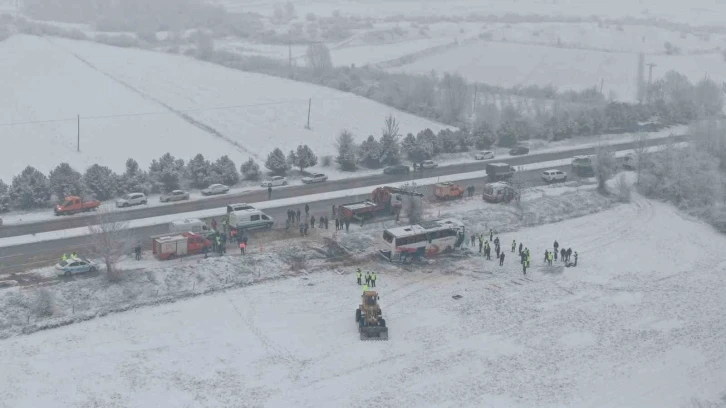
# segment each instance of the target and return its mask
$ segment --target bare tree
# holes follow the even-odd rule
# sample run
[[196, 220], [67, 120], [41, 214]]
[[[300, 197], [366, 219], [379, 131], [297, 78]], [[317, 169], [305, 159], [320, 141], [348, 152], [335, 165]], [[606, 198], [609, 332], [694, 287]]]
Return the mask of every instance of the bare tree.
[[597, 189], [602, 193], [606, 193], [606, 182], [615, 172], [617, 168], [617, 162], [611, 146], [601, 145], [596, 148], [596, 150], [593, 162], [593, 168], [598, 184]]
[[95, 217], [94, 224], [88, 227], [91, 237], [90, 250], [94, 258], [100, 259], [105, 263], [107, 278], [113, 281], [120, 279], [121, 275], [116, 266], [122, 257], [130, 252], [133, 246], [133, 238], [129, 230], [127, 221], [118, 221], [113, 219], [110, 212], [103, 210]]
[[633, 157], [635, 160], [635, 168], [637, 176], [636, 185], [640, 185], [640, 179], [644, 162], [646, 158], [647, 150], [647, 138], [645, 134], [642, 133], [637, 136], [636, 140], [637, 146], [633, 150]]
[[318, 73], [326, 71], [332, 68], [332, 59], [329, 48], [323, 43], [315, 42], [309, 44], [306, 53], [307, 60], [311, 68]]
[[386, 118], [384, 127], [382, 130], [382, 134], [385, 136], [389, 136], [393, 138], [397, 138], [400, 134], [399, 125], [395, 117], [390, 113]]

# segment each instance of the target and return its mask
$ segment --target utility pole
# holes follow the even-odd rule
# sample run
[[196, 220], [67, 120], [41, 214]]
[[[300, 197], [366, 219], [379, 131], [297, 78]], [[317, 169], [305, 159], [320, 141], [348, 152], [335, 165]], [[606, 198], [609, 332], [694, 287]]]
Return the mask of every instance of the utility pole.
[[648, 89], [646, 95], [648, 101], [652, 100], [651, 99], [651, 95], [652, 77], [653, 68], [658, 65], [652, 63], [648, 63], [649, 70], [648, 85]]
[[477, 94], [478, 85], [479, 84], [475, 83], [474, 93], [474, 97], [472, 110], [472, 114], [474, 114], [476, 112]]
[[308, 111], [307, 122], [306, 129], [310, 130], [310, 121], [311, 103], [311, 98], [309, 98], [309, 106]]
[[80, 152], [80, 115], [77, 115], [77, 152]]
[[289, 62], [290, 78], [292, 78], [293, 77], [292, 62], [291, 40], [291, 31], [288, 31], [288, 46]]

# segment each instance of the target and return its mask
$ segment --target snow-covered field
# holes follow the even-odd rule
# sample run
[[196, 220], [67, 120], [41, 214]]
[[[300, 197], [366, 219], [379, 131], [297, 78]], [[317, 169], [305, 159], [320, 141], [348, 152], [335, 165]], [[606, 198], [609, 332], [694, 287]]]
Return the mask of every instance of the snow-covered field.
[[[304, 241], [293, 237], [242, 256], [180, 261], [159, 268], [146, 261], [123, 283], [107, 286], [101, 277], [66, 281], [47, 287], [55, 302], [55, 319], [94, 314], [98, 310], [153, 298], [165, 299], [167, 290], [184, 290], [189, 293], [227, 286], [229, 290], [174, 303], [139, 309], [1, 341], [0, 353], [4, 369], [0, 371], [1, 406], [102, 406], [106, 407], [165, 406], [226, 407], [252, 406], [383, 407], [457, 406], [526, 407], [680, 407], [694, 396], [715, 401], [726, 389], [725, 320], [722, 313], [726, 263], [718, 254], [726, 239], [708, 227], [683, 217], [670, 206], [636, 197], [632, 203], [614, 206], [590, 190], [568, 192], [561, 186], [535, 198], [525, 196], [525, 211], [542, 214], [539, 224], [603, 209], [594, 215], [522, 229], [515, 208], [469, 200], [430, 211], [463, 218], [473, 233], [496, 229], [505, 249], [514, 238], [532, 250], [532, 265], [525, 279], [515, 256], [508, 251], [504, 266], [483, 259], [477, 252], [458, 257], [438, 258], [429, 264], [402, 268], [365, 256], [383, 226], [374, 224], [338, 237], [339, 244], [349, 252], [346, 265], [338, 260], [326, 263], [311, 247], [322, 245], [319, 235]], [[360, 342], [353, 317], [360, 292], [352, 272], [356, 266], [379, 272], [378, 289], [390, 332], [389, 342]], [[556, 240], [580, 254], [577, 268], [545, 267], [540, 255]], [[7, 315], [33, 309], [33, 289], [10, 288], [0, 291], [7, 325]], [[285, 259], [301, 252], [311, 254], [304, 269], [293, 271]], [[233, 286], [266, 279], [265, 283], [239, 288]]]
[[[261, 160], [276, 146], [286, 151], [302, 143], [307, 144], [320, 156], [332, 153], [334, 141], [341, 129], [349, 129], [360, 141], [370, 134], [379, 135], [385, 117], [391, 113], [399, 120], [402, 132], [417, 132], [427, 127], [437, 132], [442, 126], [431, 121], [406, 114], [363, 98], [322, 87], [229, 69], [184, 57], [132, 49], [125, 49], [84, 42], [27, 36], [14, 36], [0, 43], [0, 48], [7, 56], [0, 65], [0, 75], [7, 79], [0, 89], [5, 98], [0, 104], [0, 122], [5, 123], [32, 123], [0, 127], [0, 138], [12, 141], [11, 147], [0, 151], [0, 176], [7, 181], [30, 163], [46, 173], [64, 160], [80, 170], [93, 163], [100, 163], [119, 171], [123, 170], [127, 158], [134, 157], [143, 167], [166, 152], [188, 160], [198, 153], [214, 158], [227, 154], [238, 164], [250, 157]], [[81, 114], [81, 153], [76, 153], [77, 129], [75, 116]], [[310, 97], [312, 101], [310, 120], [311, 130], [305, 129]], [[64, 121], [45, 123], [35, 123], [56, 119]]]
[[[327, 17], [334, 10], [339, 10], [341, 14], [371, 17], [423, 17], [440, 16], [465, 17], [474, 14], [503, 16], [508, 14], [557, 16], [562, 17], [584, 17], [599, 16], [603, 18], [613, 18], [634, 17], [646, 19], [663, 19], [681, 23], [697, 25], [721, 25], [726, 14], [726, 5], [718, 0], [697, 0], [686, 2], [665, 2], [658, 0], [616, 0], [608, 2], [589, 0], [452, 0], [444, 2], [433, 0], [410, 1], [406, 0], [383, 1], [351, 0], [344, 2], [333, 0], [296, 0], [294, 4], [299, 15], [305, 16], [308, 12]], [[265, 15], [272, 15], [276, 3], [267, 1], [217, 0], [217, 3], [224, 4], [231, 10], [250, 12], [258, 12]]]
[[[604, 95], [613, 92], [618, 100], [635, 100], [638, 55], [634, 53], [606, 52], [535, 45], [480, 41], [476, 43], [463, 45], [437, 54], [421, 58], [409, 64], [390, 69], [394, 72], [403, 72], [426, 74], [434, 70], [438, 72], [456, 72], [470, 80], [508, 87], [534, 85], [553, 85], [561, 90], [580, 90], [600, 86], [602, 81]], [[718, 83], [726, 80], [726, 61], [718, 52], [700, 55], [686, 55], [676, 56], [654, 55], [645, 57], [645, 64], [654, 63], [658, 66], [653, 71], [653, 79], [661, 78], [668, 70], [674, 70], [687, 76], [691, 81], [696, 82], [706, 75]]]

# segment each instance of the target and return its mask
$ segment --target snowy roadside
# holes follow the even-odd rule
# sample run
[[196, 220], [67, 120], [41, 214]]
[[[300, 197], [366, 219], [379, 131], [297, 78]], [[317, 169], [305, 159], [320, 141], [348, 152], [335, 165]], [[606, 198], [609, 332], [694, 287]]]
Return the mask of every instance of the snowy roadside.
[[[312, 229], [310, 236], [303, 238], [293, 232], [278, 231], [253, 235], [246, 255], [242, 256], [231, 245], [227, 255], [221, 257], [211, 256], [207, 259], [197, 256], [165, 262], [157, 261], [147, 252], [141, 262], [128, 259], [121, 262], [120, 267], [127, 271], [125, 279], [121, 283], [110, 284], [102, 274], [78, 275], [70, 279], [57, 277], [52, 267], [42, 268], [17, 275], [15, 279], [33, 283], [0, 289], [0, 338], [89, 319], [109, 313], [147, 305], [169, 302], [211, 292], [321, 271], [336, 271], [341, 274], [353, 265], [375, 262], [378, 268], [388, 268], [387, 263], [378, 262], [375, 244], [382, 230], [395, 225], [394, 220], [370, 223], [362, 227], [354, 226], [350, 233], [335, 234], [333, 230]], [[528, 189], [523, 195], [522, 210], [512, 206], [487, 204], [476, 196], [459, 201], [443, 202], [425, 209], [427, 218], [452, 216], [464, 220], [471, 231], [485, 232], [492, 228], [498, 232], [512, 231], [523, 227], [559, 221], [604, 210], [614, 205], [614, 200], [595, 194], [593, 184], [569, 182], [564, 185], [555, 185]], [[43, 305], [42, 297], [51, 299], [52, 306]]]
[[[538, 140], [532, 140], [525, 144], [533, 150], [533, 154], [545, 154], [569, 151], [575, 149], [589, 148], [604, 144], [617, 144], [633, 142], [641, 135], [647, 140], [658, 139], [666, 139], [672, 135], [684, 134], [687, 129], [683, 126], [675, 126], [658, 132], [636, 133], [582, 137], [570, 139], [564, 141], [544, 143]], [[4, 225], [14, 225], [38, 222], [57, 218], [49, 208], [37, 211], [14, 211], [5, 213], [1, 215]], [[345, 172], [333, 167], [319, 166], [308, 168], [308, 172], [320, 172], [326, 174], [330, 181], [360, 178], [380, 174], [381, 169], [368, 169], [362, 168], [355, 172]], [[467, 152], [465, 153], [453, 153], [440, 155], [436, 161], [441, 167], [467, 163], [478, 162], [474, 157], [475, 152]], [[243, 181], [231, 188], [229, 194], [235, 194], [263, 190], [258, 181]], [[159, 201], [160, 194], [150, 194], [147, 206], [174, 206], [180, 202], [164, 203]], [[138, 209], [138, 207], [119, 208], [115, 206], [115, 199], [103, 203], [102, 208], [107, 211], [126, 211]], [[495, 161], [504, 160], [508, 155], [508, 148], [495, 148], [489, 149], [495, 153]], [[190, 190], [190, 200], [197, 201], [208, 199], [198, 190]], [[288, 176], [289, 186], [302, 186], [301, 175]], [[275, 189], [285, 188], [287, 187], [275, 187]]]
[[[360, 195], [368, 195], [371, 187], [362, 187], [354, 189], [342, 190], [330, 192], [255, 203], [255, 207], [263, 210], [267, 208], [275, 208], [295, 205], [302, 201], [313, 202]], [[87, 227], [77, 228], [4, 238], [0, 238], [0, 247], [4, 247], [90, 235]], [[225, 208], [218, 208], [171, 215], [145, 218], [129, 221], [128, 228], [137, 228], [156, 225], [166, 224], [172, 221], [187, 218], [207, 218], [223, 216], [225, 212]], [[416, 184], [420, 186], [435, 184], [439, 182], [449, 182], [482, 178], [486, 177], [486, 171], [472, 172], [420, 179], [415, 180]], [[530, 164], [516, 167], [518, 171], [524, 171], [555, 168], [570, 165], [571, 159], [557, 160]], [[616, 151], [616, 157], [622, 157], [633, 152], [633, 150]], [[396, 182], [388, 184], [395, 187], [401, 187], [409, 182]], [[661, 147], [654, 146], [647, 149], [647, 151], [655, 151]], [[682, 142], [675, 145], [677, 147], [687, 146], [687, 142]]]

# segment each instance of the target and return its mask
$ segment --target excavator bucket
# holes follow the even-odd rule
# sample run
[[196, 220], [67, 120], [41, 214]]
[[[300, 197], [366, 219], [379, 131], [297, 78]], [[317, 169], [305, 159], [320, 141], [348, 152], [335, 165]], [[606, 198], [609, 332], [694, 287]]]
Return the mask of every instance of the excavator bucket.
[[360, 326], [360, 339], [364, 341], [371, 340], [388, 340], [388, 327], [382, 326]]

